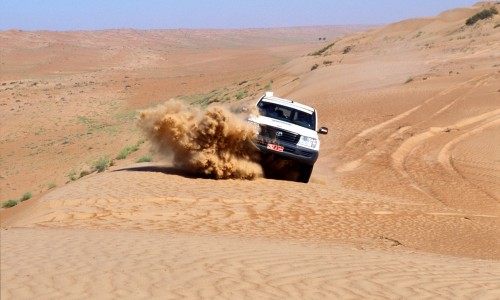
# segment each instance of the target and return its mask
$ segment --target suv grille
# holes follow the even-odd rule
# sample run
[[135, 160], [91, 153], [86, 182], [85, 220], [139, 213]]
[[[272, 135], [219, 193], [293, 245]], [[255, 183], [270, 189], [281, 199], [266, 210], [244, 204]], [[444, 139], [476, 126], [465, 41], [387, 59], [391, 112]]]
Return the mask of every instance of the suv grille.
[[260, 125], [260, 135], [269, 138], [294, 144], [297, 144], [300, 138], [300, 135], [273, 127], [262, 125]]

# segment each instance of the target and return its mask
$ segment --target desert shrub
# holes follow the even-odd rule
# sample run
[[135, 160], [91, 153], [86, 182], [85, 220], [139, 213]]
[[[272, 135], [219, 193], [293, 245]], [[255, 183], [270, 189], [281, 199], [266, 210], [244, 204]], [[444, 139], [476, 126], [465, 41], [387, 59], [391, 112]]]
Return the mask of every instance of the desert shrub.
[[138, 151], [140, 147], [145, 141], [144, 139], [140, 139], [135, 145], [129, 145], [124, 148], [115, 158], [119, 160], [127, 158], [131, 153]]
[[343, 54], [347, 54], [348, 53], [352, 50], [352, 46], [348, 46], [344, 48], [343, 53]]
[[495, 29], [499, 27], [500, 27], [500, 23], [499, 23], [495, 25], [494, 28]]
[[270, 82], [266, 83], [266, 84], [264, 88], [267, 90], [269, 90], [271, 87], [271, 82]]
[[312, 71], [318, 68], [320, 66], [318, 64], [314, 64], [311, 68], [310, 70]]
[[115, 158], [119, 160], [127, 158], [130, 154], [138, 150], [140, 145], [139, 143], [135, 145], [130, 145], [124, 148]]
[[31, 198], [32, 198], [32, 193], [30, 192], [26, 192], [20, 199], [20, 201], [25, 201]]
[[248, 92], [246, 91], [240, 91], [236, 94], [236, 98], [239, 100], [244, 99], [242, 98], [246, 97]]
[[332, 43], [321, 49], [317, 51], [310, 54], [308, 55], [311, 56], [319, 56], [321, 55], [335, 45], [335, 42]]
[[117, 160], [121, 160], [127, 158], [130, 154], [131, 153], [128, 147], [127, 147], [121, 151], [116, 157]]
[[322, 64], [326, 65], [330, 65], [334, 62], [327, 60], [326, 60], [322, 62], [324, 63]]
[[138, 163], [147, 162], [151, 162], [152, 159], [151, 158], [149, 155], [145, 155], [140, 157], [135, 161]]
[[465, 24], [469, 26], [470, 26], [481, 20], [489, 18], [498, 13], [497, 9], [494, 7], [493, 7], [489, 9], [486, 9], [474, 15], [466, 20]]
[[9, 208], [14, 206], [18, 204], [18, 201], [16, 200], [9, 200], [2, 203], [2, 208]]
[[109, 166], [111, 162], [109, 158], [107, 157], [101, 157], [95, 161], [92, 168], [98, 172], [102, 172], [106, 170]]
[[77, 171], [73, 170], [68, 174], [68, 178], [72, 181], [74, 181], [78, 179], [77, 175], [76, 177], [76, 172]]
[[52, 189], [58, 186], [54, 183], [50, 183], [48, 186], [48, 189]]
[[86, 170], [84, 170], [80, 172], [80, 178], [86, 176], [90, 174], [90, 172]]

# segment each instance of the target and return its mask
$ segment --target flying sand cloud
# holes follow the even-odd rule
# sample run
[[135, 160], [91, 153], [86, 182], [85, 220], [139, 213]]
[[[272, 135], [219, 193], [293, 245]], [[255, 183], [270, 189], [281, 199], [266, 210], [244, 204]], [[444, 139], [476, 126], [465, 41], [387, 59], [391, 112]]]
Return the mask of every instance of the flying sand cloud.
[[230, 112], [222, 107], [211, 107], [205, 110], [195, 107], [189, 106], [179, 100], [169, 100], [163, 104], [140, 112], [138, 121], [138, 125], [143, 131], [152, 143], [157, 152], [166, 156], [172, 155], [174, 166], [188, 171], [209, 176], [218, 179], [252, 179], [262, 176], [263, 172], [260, 164], [257, 149], [251, 141], [257, 132], [253, 127], [248, 125], [246, 121], [246, 116]]

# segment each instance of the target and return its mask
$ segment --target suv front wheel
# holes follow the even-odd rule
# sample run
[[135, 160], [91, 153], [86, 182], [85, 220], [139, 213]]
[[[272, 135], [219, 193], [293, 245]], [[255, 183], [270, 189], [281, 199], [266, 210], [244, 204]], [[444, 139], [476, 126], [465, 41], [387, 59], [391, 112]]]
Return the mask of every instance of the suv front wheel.
[[307, 183], [308, 183], [311, 175], [312, 174], [313, 166], [311, 165], [306, 164], [302, 163], [299, 167], [299, 171], [298, 182]]

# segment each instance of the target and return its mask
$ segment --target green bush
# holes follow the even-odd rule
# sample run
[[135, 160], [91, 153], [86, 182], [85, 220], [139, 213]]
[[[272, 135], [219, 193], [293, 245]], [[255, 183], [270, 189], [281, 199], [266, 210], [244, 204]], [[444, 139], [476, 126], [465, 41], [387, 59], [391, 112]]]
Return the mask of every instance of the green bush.
[[102, 172], [106, 170], [109, 166], [111, 162], [109, 158], [107, 157], [101, 157], [95, 161], [92, 168], [98, 172]]
[[240, 100], [246, 97], [248, 92], [246, 91], [241, 91], [237, 93], [236, 96], [237, 99]]
[[73, 170], [68, 174], [68, 178], [72, 181], [74, 181], [78, 179], [77, 175], [76, 177], [76, 172], [77, 171]]
[[466, 20], [465, 24], [469, 26], [470, 26], [481, 20], [489, 18], [498, 13], [497, 9], [494, 7], [493, 7], [489, 9], [486, 9], [474, 15]]
[[128, 149], [128, 147], [124, 149], [116, 156], [117, 161], [118, 160], [119, 160], [127, 158], [130, 154], [131, 153]]
[[138, 150], [140, 144], [135, 144], [137, 145], [130, 145], [124, 148], [115, 158], [119, 160], [127, 158], [130, 154]]
[[308, 55], [313, 56], [319, 56], [321, 55], [335, 45], [335, 42], [332, 43], [321, 49], [317, 51], [310, 54]]
[[48, 189], [52, 189], [58, 186], [54, 183], [50, 183], [48, 186]]
[[86, 176], [90, 174], [90, 172], [86, 170], [84, 170], [80, 172], [80, 178]]
[[145, 155], [140, 157], [135, 161], [138, 163], [147, 162], [151, 162], [152, 159], [151, 158], [149, 155]]
[[31, 198], [32, 198], [32, 194], [31, 192], [27, 192], [21, 197], [20, 201], [25, 201]]
[[18, 201], [16, 200], [9, 200], [2, 203], [2, 208], [9, 208], [17, 205], [18, 203]]

